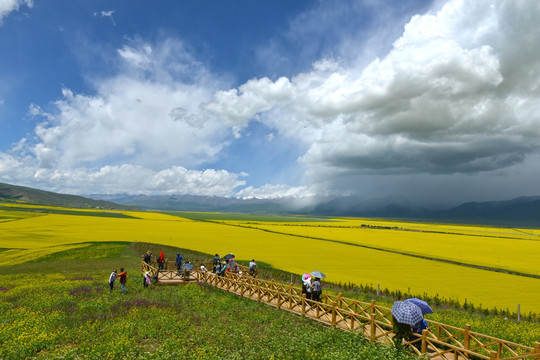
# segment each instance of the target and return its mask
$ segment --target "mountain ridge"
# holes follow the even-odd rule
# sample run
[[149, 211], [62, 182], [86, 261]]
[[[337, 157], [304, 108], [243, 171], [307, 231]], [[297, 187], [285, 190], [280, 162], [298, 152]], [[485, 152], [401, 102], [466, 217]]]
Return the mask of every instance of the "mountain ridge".
[[90, 199], [82, 196], [67, 194], [63, 194], [42, 190], [22, 186], [0, 183], [0, 201], [15, 203], [27, 203], [39, 205], [56, 206], [69, 208], [88, 209], [121, 210], [142, 210], [137, 206], [130, 206], [103, 200]]
[[214, 196], [188, 195], [183, 194], [163, 195], [93, 194], [85, 197], [76, 195], [62, 194], [20, 186], [0, 183], [0, 201], [13, 202], [23, 202], [36, 204], [74, 208], [118, 210], [142, 210], [191, 211], [260, 214], [274, 214], [358, 217], [391, 219], [409, 221], [443, 222], [452, 223], [501, 226], [508, 227], [540, 228], [540, 196], [522, 196], [510, 200], [477, 202], [468, 202], [446, 209], [433, 210], [422, 207], [403, 199], [374, 199], [368, 200], [355, 196], [312, 198], [245, 199]]

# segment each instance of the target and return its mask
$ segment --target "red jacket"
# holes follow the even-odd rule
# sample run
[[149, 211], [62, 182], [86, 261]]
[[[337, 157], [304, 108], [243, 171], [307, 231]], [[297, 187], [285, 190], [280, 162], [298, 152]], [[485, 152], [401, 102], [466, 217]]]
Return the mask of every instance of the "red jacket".
[[124, 271], [118, 274], [120, 284], [121, 283], [126, 283], [127, 281], [127, 273]]

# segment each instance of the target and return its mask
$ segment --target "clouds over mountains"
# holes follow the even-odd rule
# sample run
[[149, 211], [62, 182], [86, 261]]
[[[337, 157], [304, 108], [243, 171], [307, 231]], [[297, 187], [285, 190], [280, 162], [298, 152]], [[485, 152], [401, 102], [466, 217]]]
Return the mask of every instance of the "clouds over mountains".
[[[442, 187], [456, 190], [465, 187], [486, 197], [512, 185], [534, 193], [535, 185], [526, 179], [537, 172], [534, 161], [539, 153], [540, 105], [537, 100], [540, 90], [539, 3], [534, 1], [459, 1], [455, 0], [410, 19], [400, 35], [383, 55], [364, 62], [350, 55], [361, 51], [340, 47], [341, 53], [312, 60], [314, 64], [291, 76], [257, 77], [235, 86], [230, 74], [215, 72], [193, 53], [182, 40], [166, 37], [153, 41], [138, 38], [129, 40], [112, 55], [116, 67], [111, 75], [91, 79], [93, 92], [86, 94], [64, 87], [62, 97], [49, 106], [34, 103], [28, 112], [38, 120], [34, 133], [0, 155], [0, 179], [28, 184], [30, 178], [55, 190], [94, 192], [188, 193], [227, 196], [299, 195], [336, 191], [368, 194], [390, 186], [396, 193], [408, 191], [416, 195], [431, 187], [434, 195]], [[296, 145], [302, 154], [295, 161], [302, 175], [289, 184], [277, 183], [269, 177], [267, 185], [257, 188], [249, 185], [249, 174], [258, 170], [253, 167], [237, 172], [220, 167], [220, 162], [232, 145], [249, 134], [249, 126], [256, 121], [268, 131], [268, 140], [276, 137]], [[338, 37], [347, 46], [359, 34]], [[290, 27], [299, 32], [302, 28], [299, 17]]]

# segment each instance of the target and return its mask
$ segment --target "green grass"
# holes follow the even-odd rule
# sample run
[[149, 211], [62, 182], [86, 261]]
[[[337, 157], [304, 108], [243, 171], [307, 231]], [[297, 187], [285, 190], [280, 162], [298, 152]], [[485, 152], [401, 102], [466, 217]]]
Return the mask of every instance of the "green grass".
[[[108, 243], [89, 243], [86, 247], [55, 253], [31, 263], [0, 267], [0, 359], [121, 359], [125, 358], [164, 359], [174, 358], [219, 359], [408, 359], [408, 354], [383, 345], [369, 343], [357, 334], [329, 328], [314, 322], [214, 288], [195, 284], [184, 286], [153, 286], [144, 290], [140, 273], [141, 255], [150, 249], [155, 255], [164, 250], [167, 257], [173, 258], [179, 250], [184, 258], [196, 263], [211, 260], [213, 255], [149, 243], [135, 243], [112, 242]], [[428, 318], [460, 327], [471, 323], [473, 330], [531, 346], [539, 339], [540, 323], [533, 321], [518, 323], [500, 316], [486, 315], [473, 309], [457, 310], [442, 304]], [[395, 299], [389, 296], [376, 297], [368, 289], [350, 288], [324, 282], [324, 291], [368, 302], [372, 299], [389, 307]], [[110, 271], [124, 267], [128, 273], [128, 294], [124, 296], [117, 288], [110, 294], [107, 281]], [[292, 275], [260, 263], [260, 276], [288, 282]], [[293, 281], [300, 275], [293, 274]]]
[[[0, 268], [0, 359], [146, 359], [397, 359], [409, 359], [409, 355], [386, 346], [368, 343], [360, 335], [333, 329], [253, 301], [206, 286], [193, 284], [182, 286], [152, 286], [144, 290], [140, 273], [140, 255], [145, 249], [172, 251], [177, 250], [149, 244], [106, 243], [104, 248], [91, 243], [87, 248], [62, 252], [48, 260]], [[127, 296], [116, 289], [110, 294], [107, 282], [111, 269], [123, 267], [128, 271]], [[201, 260], [207, 255], [183, 250], [186, 256]], [[81, 254], [93, 255], [96, 259], [82, 259]]]

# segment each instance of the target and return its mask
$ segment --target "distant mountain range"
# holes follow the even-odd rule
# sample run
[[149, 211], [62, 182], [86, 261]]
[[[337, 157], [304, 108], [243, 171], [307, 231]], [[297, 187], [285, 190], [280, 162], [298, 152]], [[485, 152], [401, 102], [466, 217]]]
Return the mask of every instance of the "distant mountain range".
[[123, 194], [107, 195], [90, 195], [86, 197], [57, 193], [18, 186], [0, 183], [0, 201], [11, 202], [22, 202], [45, 205], [75, 208], [91, 208], [115, 210], [163, 210], [242, 213], [257, 214], [286, 214], [380, 218], [435, 222], [490, 225], [510, 227], [523, 227], [540, 228], [540, 196], [521, 197], [506, 201], [470, 202], [444, 210], [432, 210], [417, 206], [402, 199], [388, 199], [368, 200], [353, 196], [341, 197], [329, 197], [322, 199], [307, 198], [297, 199], [293, 198], [271, 199], [243, 199], [212, 196], [178, 195], [127, 195]]
[[404, 200], [389, 199], [367, 200], [353, 196], [318, 199], [293, 199], [289, 198], [277, 199], [244, 199], [209, 196], [179, 195], [91, 195], [90, 198], [112, 201], [122, 204], [137, 206], [146, 209], [158, 209], [163, 210], [225, 212], [260, 214], [296, 214], [326, 216], [341, 216], [400, 219], [405, 220], [470, 224], [479, 224], [512, 227], [540, 227], [540, 196], [522, 197], [506, 201], [472, 202], [466, 203], [444, 210], [431, 210], [411, 204]]
[[46, 191], [26, 187], [0, 183], [0, 202], [20, 202], [40, 205], [55, 206], [70, 208], [85, 209], [127, 210], [142, 210], [137, 206], [129, 206], [102, 200], [95, 200], [80, 196], [66, 194], [62, 194]]

